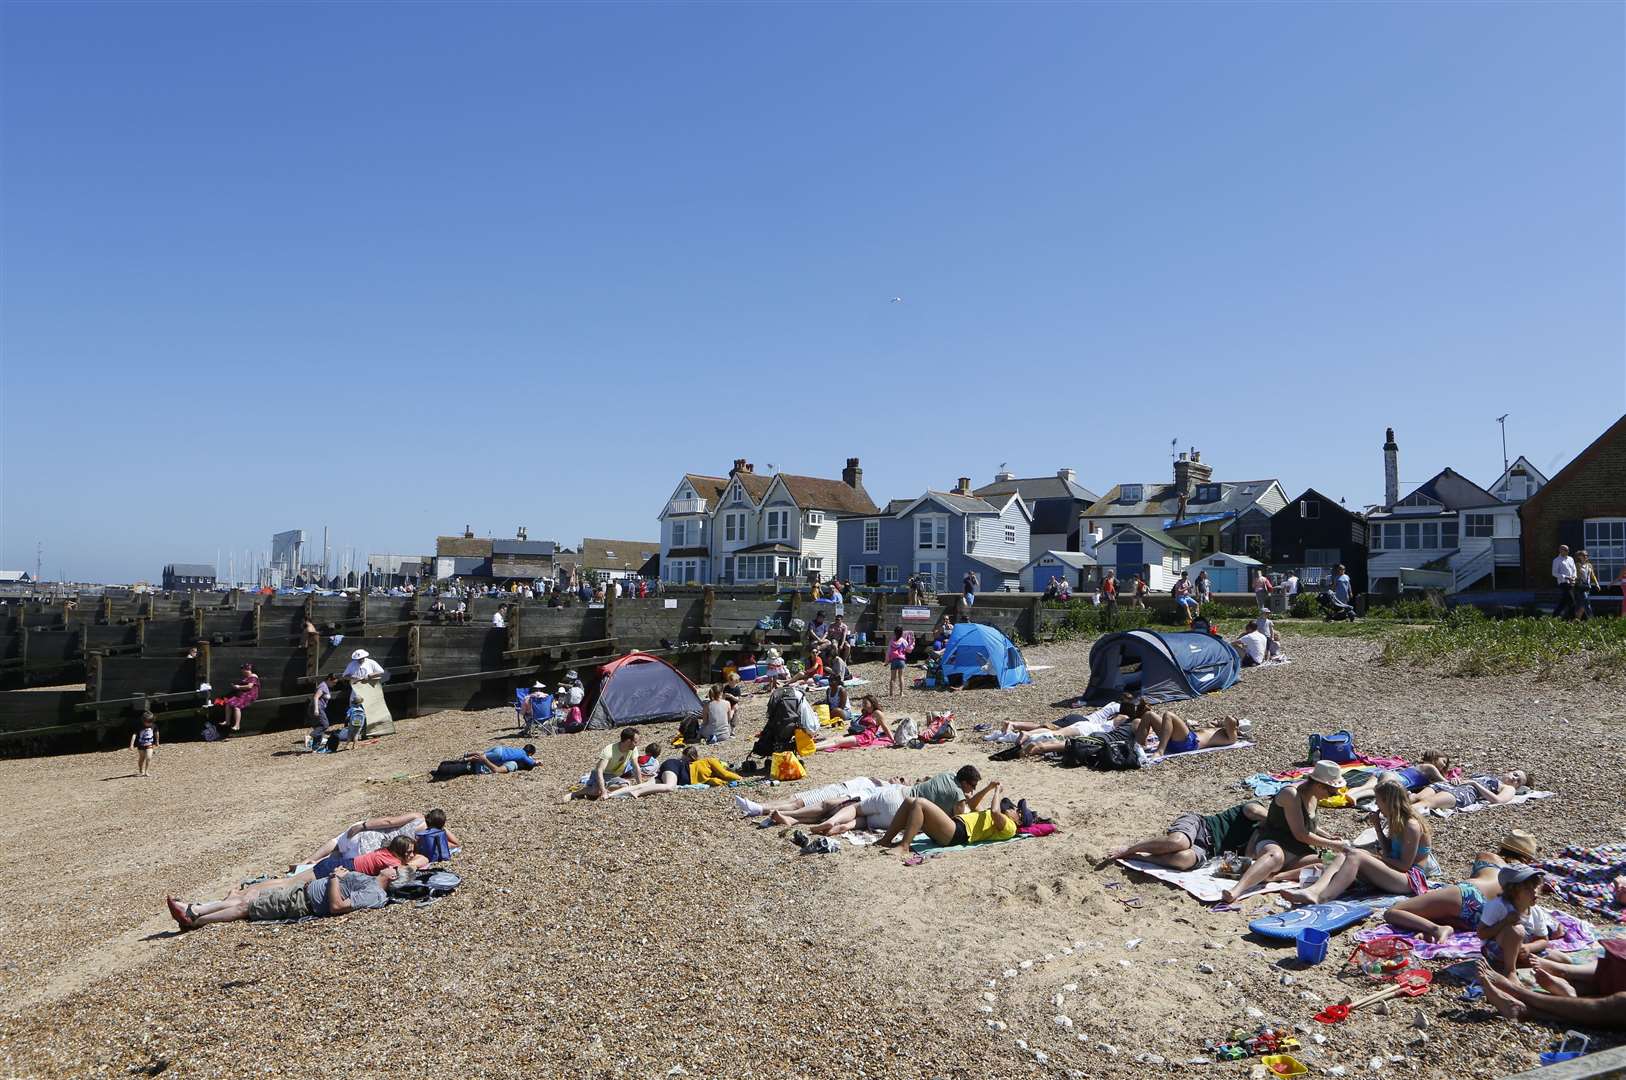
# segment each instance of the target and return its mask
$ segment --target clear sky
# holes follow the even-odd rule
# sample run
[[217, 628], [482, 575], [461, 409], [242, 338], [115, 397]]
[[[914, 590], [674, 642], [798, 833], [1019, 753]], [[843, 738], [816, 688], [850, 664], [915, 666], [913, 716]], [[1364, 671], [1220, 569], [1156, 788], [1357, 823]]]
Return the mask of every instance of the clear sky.
[[1221, 480], [1273, 477], [1362, 503], [1381, 498], [1383, 427], [1397, 428], [1403, 481], [1420, 482], [1447, 464], [1488, 485], [1501, 470], [1497, 415], [1508, 413], [1509, 450], [1551, 471], [1626, 411], [1626, 76], [1626, 17], [1620, 4], [667, 4], [35, 4], [3, 6], [3, 480], [0, 567], [29, 570], [43, 541], [46, 571], [81, 579], [156, 579], [162, 564], [268, 547], [271, 532], [299, 526], [359, 551], [424, 552], [445, 532], [647, 538], [681, 471], [725, 472], [734, 457], [830, 477], [854, 454], [877, 501], [1011, 469], [1028, 476], [1071, 465], [1090, 488], [1168, 476], [1171, 440], [1201, 448]]

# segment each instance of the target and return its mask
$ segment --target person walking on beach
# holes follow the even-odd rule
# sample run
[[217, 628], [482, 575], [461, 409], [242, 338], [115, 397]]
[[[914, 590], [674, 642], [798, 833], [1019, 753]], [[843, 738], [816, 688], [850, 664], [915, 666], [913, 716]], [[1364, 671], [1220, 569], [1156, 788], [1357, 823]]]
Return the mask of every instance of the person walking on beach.
[[150, 777], [150, 765], [160, 741], [153, 712], [147, 711], [142, 714], [140, 728], [132, 734], [130, 747], [137, 752], [137, 777]]
[[1583, 621], [1591, 619], [1591, 594], [1599, 589], [1599, 582], [1594, 568], [1586, 551], [1580, 550], [1575, 553], [1576, 575], [1574, 586], [1574, 606], [1576, 618]]
[[1101, 604], [1106, 608], [1109, 624], [1115, 622], [1118, 589], [1114, 570], [1107, 569], [1103, 578], [1099, 592]]
[[1558, 589], [1559, 597], [1553, 611], [1553, 616], [1560, 618], [1571, 618], [1575, 615], [1574, 596], [1574, 588], [1577, 572], [1575, 562], [1571, 556], [1569, 546], [1561, 544], [1558, 548], [1557, 556], [1553, 559], [1551, 571]]
[[1263, 567], [1257, 572], [1253, 584], [1253, 590], [1256, 596], [1258, 609], [1261, 614], [1268, 612], [1273, 587]]

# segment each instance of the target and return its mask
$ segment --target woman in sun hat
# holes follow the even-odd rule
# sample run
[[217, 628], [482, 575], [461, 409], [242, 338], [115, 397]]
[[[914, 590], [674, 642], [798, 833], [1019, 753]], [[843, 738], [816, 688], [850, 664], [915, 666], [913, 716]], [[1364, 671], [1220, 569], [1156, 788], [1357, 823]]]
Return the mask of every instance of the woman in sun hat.
[[789, 674], [788, 668], [780, 651], [776, 648], [768, 648], [766, 655], [766, 666], [765, 675], [769, 678], [788, 678]]
[[1317, 849], [1330, 849], [1341, 852], [1349, 848], [1347, 841], [1322, 834], [1317, 830], [1316, 812], [1320, 800], [1342, 792], [1346, 786], [1341, 770], [1335, 761], [1319, 760], [1306, 777], [1283, 788], [1273, 797], [1265, 820], [1257, 830], [1249, 851], [1254, 861], [1236, 884], [1222, 893], [1222, 901], [1229, 904], [1278, 873], [1314, 863]]
[[1453, 884], [1407, 898], [1391, 906], [1384, 914], [1385, 921], [1396, 929], [1438, 942], [1445, 942], [1454, 932], [1475, 931], [1485, 903], [1502, 895], [1499, 871], [1510, 864], [1532, 864], [1538, 859], [1538, 847], [1531, 833], [1515, 829], [1504, 836], [1496, 851], [1481, 852], [1474, 860], [1468, 877]]
[[1428, 891], [1428, 877], [1439, 877], [1440, 868], [1432, 853], [1430, 831], [1413, 806], [1410, 794], [1398, 780], [1388, 779], [1378, 783], [1376, 790], [1377, 809], [1372, 816], [1378, 835], [1377, 852], [1348, 848], [1335, 857], [1315, 883], [1283, 894], [1294, 904], [1318, 904], [1336, 899], [1359, 879], [1382, 892], [1404, 896], [1418, 896]]

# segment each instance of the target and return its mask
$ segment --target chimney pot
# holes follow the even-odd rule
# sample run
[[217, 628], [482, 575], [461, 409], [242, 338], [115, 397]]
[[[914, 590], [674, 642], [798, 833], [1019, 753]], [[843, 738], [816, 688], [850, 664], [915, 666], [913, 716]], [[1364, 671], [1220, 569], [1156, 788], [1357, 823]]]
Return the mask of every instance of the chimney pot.
[[1067, 482], [1074, 482], [1076, 478], [1076, 474], [1074, 469], [1070, 467], [1063, 467], [1057, 470], [1057, 476]]
[[842, 471], [842, 480], [848, 486], [856, 489], [862, 487], [862, 472], [859, 457], [849, 457]]
[[746, 462], [744, 458], [738, 458], [733, 460], [733, 465], [730, 471], [730, 476], [746, 470]]
[[957, 484], [955, 489], [956, 493], [963, 495], [969, 495], [971, 491], [970, 478], [966, 477], [961, 477], [957, 479]]

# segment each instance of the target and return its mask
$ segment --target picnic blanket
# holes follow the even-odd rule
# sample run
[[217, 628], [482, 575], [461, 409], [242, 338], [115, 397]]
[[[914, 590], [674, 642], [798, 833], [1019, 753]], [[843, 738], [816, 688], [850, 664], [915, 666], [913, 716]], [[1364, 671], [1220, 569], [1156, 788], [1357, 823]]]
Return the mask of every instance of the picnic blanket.
[[1543, 799], [1552, 797], [1555, 793], [1550, 791], [1527, 791], [1517, 795], [1508, 802], [1499, 804], [1477, 803], [1471, 805], [1460, 810], [1439, 808], [1430, 809], [1424, 812], [1442, 818], [1448, 818], [1457, 813], [1468, 813], [1509, 806], [1518, 805], [1534, 799]]
[[[1217, 876], [1218, 861], [1214, 861], [1189, 871], [1179, 871], [1140, 859], [1123, 858], [1116, 860], [1122, 866], [1172, 884], [1205, 903], [1217, 903], [1221, 900], [1223, 891], [1235, 883], [1236, 879]], [[1297, 882], [1269, 882], [1246, 895], [1253, 897], [1300, 887]]]
[[1544, 862], [1541, 867], [1547, 872], [1547, 879], [1558, 895], [1571, 902], [1594, 911], [1604, 918], [1626, 924], [1626, 910], [1615, 900], [1613, 882], [1616, 877], [1626, 874], [1626, 842], [1592, 847], [1567, 846], [1561, 854]]
[[1167, 755], [1161, 758], [1148, 758], [1143, 764], [1148, 767], [1172, 760], [1183, 759], [1214, 752], [1250, 747], [1254, 747], [1253, 741], [1241, 740], [1234, 743], [1218, 746], [1205, 747], [1196, 750]]
[[[1484, 943], [1474, 931], [1457, 931], [1441, 943], [1410, 933], [1399, 932], [1395, 927], [1384, 924], [1363, 929], [1354, 933], [1355, 940], [1365, 942], [1381, 937], [1394, 936], [1406, 938], [1413, 946], [1413, 956], [1422, 960], [1447, 959], [1462, 959], [1478, 956]], [[1597, 937], [1590, 924], [1562, 912], [1553, 912], [1563, 933], [1550, 947], [1563, 952], [1574, 952], [1592, 948], [1597, 942]]]

